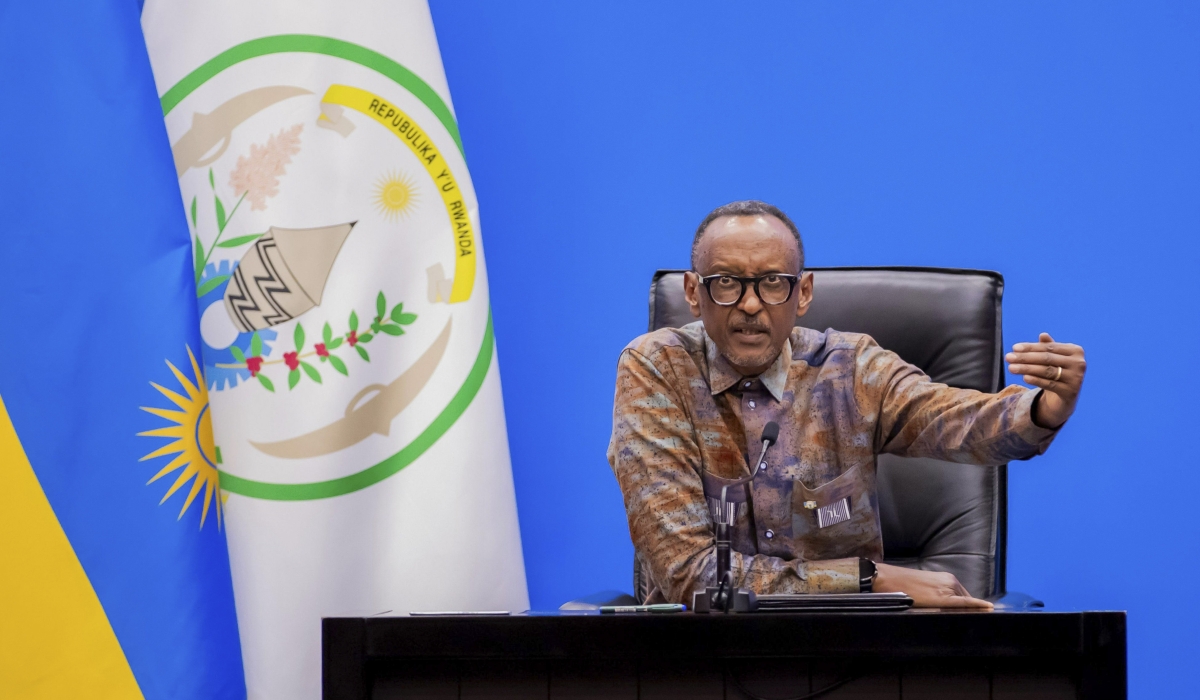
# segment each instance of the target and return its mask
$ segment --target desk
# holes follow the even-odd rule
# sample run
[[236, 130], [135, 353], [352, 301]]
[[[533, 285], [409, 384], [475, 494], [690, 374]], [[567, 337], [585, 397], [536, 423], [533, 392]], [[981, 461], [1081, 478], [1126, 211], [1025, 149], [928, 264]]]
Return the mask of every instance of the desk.
[[1124, 612], [1010, 612], [970, 613], [911, 610], [897, 613], [797, 613], [629, 615], [531, 614], [502, 617], [406, 617], [330, 618], [323, 620], [324, 700], [377, 700], [396, 698], [571, 698], [688, 699], [793, 698], [851, 679], [822, 698], [944, 698], [989, 700], [1049, 698], [1120, 699], [1126, 698], [1126, 629]]

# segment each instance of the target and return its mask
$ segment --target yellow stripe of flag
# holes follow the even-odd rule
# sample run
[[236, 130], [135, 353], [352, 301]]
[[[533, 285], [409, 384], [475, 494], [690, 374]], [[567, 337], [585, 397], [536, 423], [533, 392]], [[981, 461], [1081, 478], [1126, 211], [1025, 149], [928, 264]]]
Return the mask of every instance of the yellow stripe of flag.
[[69, 698], [123, 699], [143, 697], [99, 600], [51, 507], [24, 452], [3, 403], [0, 398], [0, 534], [0, 666], [0, 693], [5, 697], [54, 700]]

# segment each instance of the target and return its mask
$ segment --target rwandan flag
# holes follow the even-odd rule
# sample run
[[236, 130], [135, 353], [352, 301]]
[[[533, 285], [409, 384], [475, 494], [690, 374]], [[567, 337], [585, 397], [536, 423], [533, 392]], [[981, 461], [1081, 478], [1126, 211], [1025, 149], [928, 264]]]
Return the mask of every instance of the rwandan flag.
[[0, 245], [0, 498], [0, 696], [16, 698], [235, 698], [245, 692], [216, 465], [204, 382], [200, 375], [196, 307], [189, 232], [139, 21], [138, 0], [40, 1], [0, 5], [0, 86], [6, 98], [0, 114], [0, 196], [4, 214]]

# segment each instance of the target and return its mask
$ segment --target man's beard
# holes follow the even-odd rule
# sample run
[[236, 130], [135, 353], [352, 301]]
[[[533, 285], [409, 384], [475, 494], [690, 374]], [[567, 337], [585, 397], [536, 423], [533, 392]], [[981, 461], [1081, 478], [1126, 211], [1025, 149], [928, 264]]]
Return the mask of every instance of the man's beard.
[[[760, 352], [735, 358], [725, 357], [734, 365], [740, 367], [757, 367], [769, 365], [776, 359], [780, 350], [769, 347]], [[751, 330], [761, 332], [770, 335], [770, 326], [744, 314], [739, 314], [740, 317], [733, 319], [729, 327], [732, 335], [742, 330]]]
[[773, 363], [776, 359], [780, 351], [772, 348], [769, 348], [760, 353], [734, 358], [725, 357], [736, 367], [754, 367], [767, 366]]

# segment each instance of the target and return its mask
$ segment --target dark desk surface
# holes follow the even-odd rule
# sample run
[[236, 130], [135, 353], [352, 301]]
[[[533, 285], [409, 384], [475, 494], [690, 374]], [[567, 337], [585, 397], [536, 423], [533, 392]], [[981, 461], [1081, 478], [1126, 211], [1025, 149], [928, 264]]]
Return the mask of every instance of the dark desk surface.
[[[1126, 624], [1124, 612], [963, 612], [913, 610], [887, 613], [803, 613], [611, 615], [585, 614], [525, 614], [508, 616], [374, 617], [325, 618], [323, 626], [325, 698], [509, 696], [572, 697], [571, 688], [607, 688], [604, 697], [748, 697], [744, 687], [792, 673], [787, 687], [820, 687], [838, 667], [854, 666], [854, 681], [830, 697], [924, 697], [916, 688], [923, 682], [933, 697], [1126, 698]], [[783, 697], [790, 693], [763, 691], [762, 696]]]

